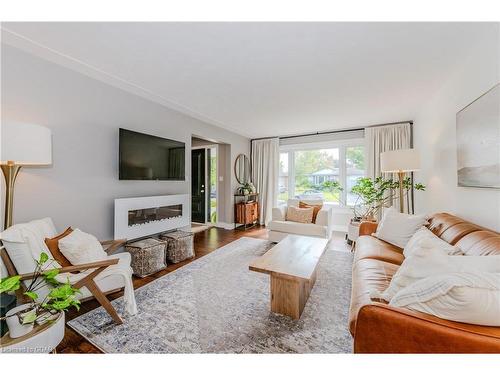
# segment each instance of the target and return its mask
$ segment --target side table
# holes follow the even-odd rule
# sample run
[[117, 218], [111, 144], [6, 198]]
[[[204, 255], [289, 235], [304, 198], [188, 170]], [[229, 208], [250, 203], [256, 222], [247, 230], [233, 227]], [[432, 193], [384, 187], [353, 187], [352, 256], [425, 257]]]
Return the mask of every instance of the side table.
[[25, 335], [14, 339], [10, 338], [8, 331], [0, 340], [0, 353], [49, 353], [55, 350], [64, 337], [65, 331], [65, 315], [61, 312], [58, 318], [54, 321], [45, 323], [41, 325], [36, 325], [32, 331]]
[[348, 225], [347, 241], [348, 245], [352, 245], [351, 250], [353, 250], [357, 239], [359, 236], [359, 230], [360, 222], [358, 221], [351, 221]]

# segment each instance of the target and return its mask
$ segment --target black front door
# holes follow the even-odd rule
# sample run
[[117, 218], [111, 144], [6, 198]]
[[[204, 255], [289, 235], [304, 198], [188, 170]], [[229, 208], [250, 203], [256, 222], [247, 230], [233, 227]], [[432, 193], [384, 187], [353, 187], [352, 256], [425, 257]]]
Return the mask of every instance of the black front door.
[[192, 222], [205, 223], [206, 221], [206, 212], [205, 208], [206, 196], [206, 187], [205, 189], [206, 174], [205, 149], [196, 149], [192, 151]]

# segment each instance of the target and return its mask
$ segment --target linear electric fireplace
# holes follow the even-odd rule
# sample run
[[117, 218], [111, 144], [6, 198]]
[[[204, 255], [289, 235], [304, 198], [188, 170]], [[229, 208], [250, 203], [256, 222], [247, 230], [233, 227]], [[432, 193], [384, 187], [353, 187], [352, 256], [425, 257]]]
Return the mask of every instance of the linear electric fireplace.
[[190, 224], [189, 211], [189, 196], [184, 194], [176, 195], [159, 196], [132, 198], [115, 199], [115, 239], [124, 238], [129, 240], [143, 237], [187, 226]]
[[141, 225], [156, 221], [167, 220], [172, 218], [181, 217], [183, 212], [181, 203], [176, 205], [171, 205], [152, 208], [129, 210], [128, 213], [128, 226]]

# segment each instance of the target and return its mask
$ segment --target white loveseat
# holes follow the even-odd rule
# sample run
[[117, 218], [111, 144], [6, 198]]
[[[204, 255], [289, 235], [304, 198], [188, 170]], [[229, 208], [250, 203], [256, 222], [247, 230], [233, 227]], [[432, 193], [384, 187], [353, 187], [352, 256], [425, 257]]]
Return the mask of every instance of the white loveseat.
[[300, 201], [305, 203], [314, 205], [324, 203], [320, 200], [289, 199], [286, 205], [284, 205], [274, 208], [272, 212], [272, 221], [267, 224], [269, 241], [276, 242], [280, 241], [289, 234], [293, 234], [307, 236], [330, 239], [332, 230], [331, 221], [332, 223], [332, 208], [330, 205], [324, 204], [322, 208], [318, 213], [316, 220], [316, 223], [300, 223], [285, 220], [288, 206], [298, 207]]
[[[58, 233], [50, 217], [12, 226], [0, 234], [0, 239], [14, 267], [17, 274], [27, 274], [33, 272], [36, 264], [35, 259], [40, 259], [40, 253], [45, 252], [52, 261], [54, 259], [43, 239], [55, 237]], [[137, 308], [133, 292], [132, 278], [131, 257], [129, 253], [124, 252], [111, 255], [108, 255], [108, 259], [118, 259], [117, 263], [109, 266], [102, 272], [96, 276], [94, 280], [100, 290], [105, 293], [125, 288], [125, 308], [129, 314], [135, 314]], [[72, 284], [77, 282], [90, 273], [92, 268], [84, 272], [76, 273], [61, 273], [56, 277], [58, 281], [64, 282], [69, 279]], [[85, 299], [93, 295], [86, 287], [80, 289], [79, 299]], [[37, 292], [41, 299], [50, 291], [46, 286]], [[6, 277], [6, 266], [2, 260], [0, 267], [2, 273], [1, 278]], [[59, 264], [53, 261], [50, 266], [60, 268]]]

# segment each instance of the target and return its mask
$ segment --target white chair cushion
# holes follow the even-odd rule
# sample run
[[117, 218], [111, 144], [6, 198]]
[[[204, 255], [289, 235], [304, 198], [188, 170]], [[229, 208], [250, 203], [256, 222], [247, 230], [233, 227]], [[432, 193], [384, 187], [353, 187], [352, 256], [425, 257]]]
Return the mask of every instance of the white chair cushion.
[[58, 244], [61, 252], [69, 261], [71, 264], [75, 265], [94, 262], [107, 259], [107, 255], [97, 238], [90, 234], [84, 232], [76, 228], [70, 234], [59, 240]]
[[307, 224], [288, 221], [271, 221], [268, 225], [268, 229], [272, 231], [284, 232], [285, 233], [302, 235], [309, 236], [316, 236], [326, 238], [327, 236], [327, 227], [319, 225], [313, 224]]
[[391, 300], [390, 305], [427, 313], [444, 319], [466, 323], [493, 326], [500, 326], [500, 273], [453, 273], [429, 277], [416, 282], [398, 292]]
[[[51, 218], [38, 219], [27, 223], [17, 224], [8, 228], [0, 234], [0, 237], [11, 260], [19, 274], [28, 273], [33, 272], [36, 265], [35, 259], [38, 260], [43, 251], [49, 256], [49, 259], [53, 259], [52, 255], [46, 245], [43, 239], [54, 237], [57, 233]], [[53, 261], [54, 267], [59, 267], [58, 262]]]

